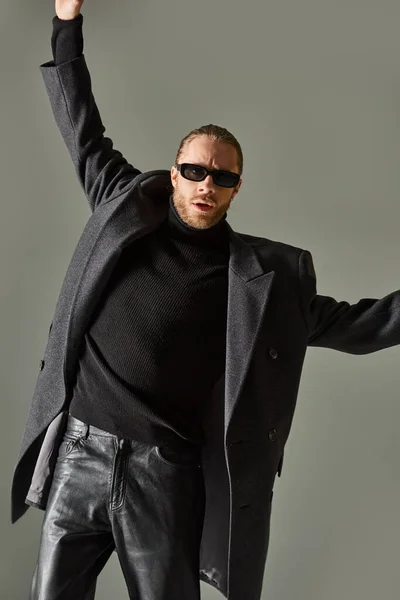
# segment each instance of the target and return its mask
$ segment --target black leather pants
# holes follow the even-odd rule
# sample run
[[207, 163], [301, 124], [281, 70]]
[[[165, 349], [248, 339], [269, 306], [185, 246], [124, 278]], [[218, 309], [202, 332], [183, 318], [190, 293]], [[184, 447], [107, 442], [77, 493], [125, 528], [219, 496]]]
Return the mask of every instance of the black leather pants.
[[115, 548], [131, 600], [200, 600], [199, 561], [200, 542], [204, 516], [205, 490], [199, 455], [187, 450], [178, 452], [169, 449], [122, 438], [84, 423], [69, 414], [67, 427], [60, 447], [42, 527], [39, 552], [31, 587], [30, 600], [90, 600], [94, 599], [97, 577]]

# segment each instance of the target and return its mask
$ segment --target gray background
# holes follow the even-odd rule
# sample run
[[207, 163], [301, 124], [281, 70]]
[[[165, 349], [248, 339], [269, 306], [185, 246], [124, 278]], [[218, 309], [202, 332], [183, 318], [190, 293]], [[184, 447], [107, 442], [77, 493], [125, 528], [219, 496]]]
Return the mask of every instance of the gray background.
[[[94, 94], [109, 137], [128, 160], [142, 170], [171, 168], [180, 139], [192, 128], [212, 122], [227, 127], [238, 138], [244, 153], [244, 183], [227, 216], [233, 229], [310, 249], [314, 257], [319, 293], [354, 303], [363, 297], [379, 298], [399, 287], [400, 79], [400, 6], [397, 0], [296, 0], [255, 2], [164, 0], [85, 0], [82, 10], [86, 60], [92, 76]], [[398, 430], [400, 415], [400, 349], [396, 347], [359, 357], [324, 349], [309, 348], [281, 480], [276, 479], [270, 547], [263, 588], [263, 600], [353, 600], [398, 599], [400, 585], [399, 552], [400, 444]], [[13, 527], [10, 523], [10, 482], [53, 311], [67, 266], [90, 212], [50, 108], [39, 66], [52, 58], [50, 46], [54, 1], [3, 1], [1, 10], [0, 171], [2, 185], [0, 233], [1, 289], [1, 424], [0, 571], [2, 600], [27, 600], [38, 548], [43, 512], [31, 508]], [[97, 600], [129, 598], [115, 553], [99, 577]], [[221, 594], [202, 582], [202, 596], [208, 600], [222, 598]]]

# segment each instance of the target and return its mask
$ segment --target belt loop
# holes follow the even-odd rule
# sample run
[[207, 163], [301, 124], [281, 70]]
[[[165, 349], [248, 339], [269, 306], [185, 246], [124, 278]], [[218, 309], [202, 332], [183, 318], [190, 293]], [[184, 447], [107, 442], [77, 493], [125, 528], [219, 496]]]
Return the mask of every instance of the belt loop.
[[85, 423], [83, 424], [82, 437], [86, 439], [88, 437], [90, 429], [90, 425]]

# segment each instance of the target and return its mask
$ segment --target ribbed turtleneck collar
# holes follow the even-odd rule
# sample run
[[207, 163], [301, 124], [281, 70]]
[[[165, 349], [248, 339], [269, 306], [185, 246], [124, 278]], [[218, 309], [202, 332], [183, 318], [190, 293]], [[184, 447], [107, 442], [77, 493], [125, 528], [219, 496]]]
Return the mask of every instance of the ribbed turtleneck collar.
[[169, 197], [169, 209], [166, 224], [169, 230], [169, 234], [173, 237], [192, 244], [203, 246], [208, 249], [212, 249], [229, 252], [229, 233], [226, 224], [226, 212], [219, 222], [207, 229], [201, 229], [193, 227], [182, 220], [173, 202], [172, 193]]

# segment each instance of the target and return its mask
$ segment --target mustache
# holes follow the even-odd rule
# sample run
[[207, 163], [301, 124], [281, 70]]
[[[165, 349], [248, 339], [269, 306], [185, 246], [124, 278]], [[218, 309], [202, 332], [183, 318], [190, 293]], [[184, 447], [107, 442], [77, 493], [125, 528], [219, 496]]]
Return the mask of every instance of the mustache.
[[197, 198], [192, 202], [203, 202], [206, 204], [211, 204], [215, 207], [215, 203], [213, 199], [208, 197], [209, 196], [197, 196]]

